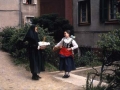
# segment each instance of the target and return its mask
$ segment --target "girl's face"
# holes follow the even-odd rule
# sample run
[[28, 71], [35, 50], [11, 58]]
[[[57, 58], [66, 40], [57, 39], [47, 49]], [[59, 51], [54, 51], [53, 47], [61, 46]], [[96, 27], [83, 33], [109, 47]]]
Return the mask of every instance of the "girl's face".
[[69, 36], [69, 32], [68, 34], [65, 30], [64, 35], [67, 39]]
[[38, 27], [35, 27], [35, 32], [38, 32]]

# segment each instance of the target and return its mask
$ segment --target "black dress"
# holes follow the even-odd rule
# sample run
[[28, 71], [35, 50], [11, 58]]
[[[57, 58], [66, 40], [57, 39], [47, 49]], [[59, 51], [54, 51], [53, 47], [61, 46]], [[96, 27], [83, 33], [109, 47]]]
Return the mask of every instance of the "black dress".
[[37, 49], [39, 40], [38, 35], [37, 31], [36, 33], [35, 30], [35, 26], [31, 26], [25, 37], [23, 41], [26, 42], [24, 41], [28, 41], [28, 44], [27, 49], [30, 65], [31, 74], [32, 73], [40, 73], [40, 72], [45, 70], [44, 67], [44, 63], [45, 63], [43, 55], [43, 51], [41, 50], [39, 50]]

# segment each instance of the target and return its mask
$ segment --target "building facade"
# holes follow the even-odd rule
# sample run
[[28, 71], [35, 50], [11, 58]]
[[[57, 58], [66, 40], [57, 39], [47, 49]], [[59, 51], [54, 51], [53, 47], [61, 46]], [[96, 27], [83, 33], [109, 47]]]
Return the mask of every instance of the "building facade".
[[69, 20], [70, 24], [73, 24], [73, 0], [40, 0], [40, 16], [44, 14], [56, 13], [57, 14], [61, 17], [62, 17]]
[[117, 0], [73, 0], [73, 23], [76, 39], [77, 43], [78, 41], [79, 46], [87, 46], [96, 47], [96, 44], [99, 39], [99, 35], [102, 33], [106, 33], [107, 32], [115, 29], [120, 28], [120, 25], [117, 20], [116, 13], [119, 12], [120, 12], [120, 6], [117, 2]]
[[[8, 26], [13, 26], [17, 27], [23, 25], [21, 24], [30, 23], [32, 18], [40, 16], [44, 14], [56, 13], [61, 17], [68, 19], [70, 23], [71, 24], [73, 25], [75, 33], [77, 44], [78, 42], [79, 46], [89, 46], [96, 47], [96, 44], [99, 39], [99, 34], [105, 33], [115, 29], [120, 28], [120, 25], [117, 20], [116, 15], [117, 12], [120, 12], [120, 3], [116, 3], [119, 2], [120, 2], [120, 0], [0, 0], [0, 28]], [[1, 28], [0, 30], [2, 30]]]
[[20, 22], [19, 18], [20, 20], [19, 16], [20, 18], [19, 14], [20, 16], [19, 8], [19, 0], [0, 0], [0, 28], [8, 26], [17, 26], [21, 23]]
[[[8, 26], [12, 26], [17, 27], [21, 26], [21, 25], [26, 23], [30, 23], [31, 18], [35, 17], [40, 15], [40, 9], [39, 11], [40, 7], [40, 1], [38, 0], [0, 0], [0, 28], [1, 28]], [[0, 29], [1, 30], [3, 29]]]

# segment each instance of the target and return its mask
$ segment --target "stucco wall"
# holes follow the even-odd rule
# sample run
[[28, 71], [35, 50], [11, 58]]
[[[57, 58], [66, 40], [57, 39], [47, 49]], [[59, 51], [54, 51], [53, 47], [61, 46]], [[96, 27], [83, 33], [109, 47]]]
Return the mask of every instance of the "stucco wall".
[[75, 32], [76, 38], [77, 43], [78, 41], [79, 46], [81, 45], [88, 46], [92, 46], [92, 47], [96, 46], [96, 43], [99, 39], [99, 34], [106, 32], [104, 31], [109, 31], [120, 27], [120, 25], [110, 24], [100, 24], [99, 18], [100, 16], [99, 9], [100, 5], [99, 7], [99, 1], [101, 0], [90, 0], [91, 2], [91, 24], [87, 26], [78, 26], [78, 1], [82, 1], [80, 0], [73, 0], [73, 24]]
[[19, 24], [19, 12], [15, 11], [6, 11], [8, 12], [3, 12], [1, 13], [0, 11], [0, 29], [1, 27], [12, 26], [18, 26]]
[[18, 26], [19, 24], [19, 0], [0, 0], [0, 28], [8, 26]]
[[23, 0], [0, 0], [0, 28], [8, 26], [14, 26], [16, 27], [20, 25], [20, 24], [24, 24], [25, 18], [25, 16], [33, 16], [38, 17], [40, 14], [40, 0], [37, 1], [37, 4], [30, 4], [32, 5], [23, 4]]
[[18, 10], [19, 8], [19, 0], [0, 0], [0, 10]]
[[38, 17], [40, 14], [40, 0], [37, 0], [37, 4], [23, 4], [23, 1], [21, 1], [21, 5], [22, 19], [22, 23], [24, 23], [25, 17], [26, 16], [33, 16]]

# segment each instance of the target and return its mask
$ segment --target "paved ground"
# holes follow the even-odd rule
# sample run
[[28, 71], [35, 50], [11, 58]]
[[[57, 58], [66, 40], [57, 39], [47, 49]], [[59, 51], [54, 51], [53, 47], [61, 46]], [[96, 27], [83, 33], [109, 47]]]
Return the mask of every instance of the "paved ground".
[[[27, 72], [24, 67], [19, 66], [15, 66], [13, 62], [12, 63], [12, 58], [10, 57], [8, 53], [1, 51], [0, 52], [0, 90], [86, 90], [82, 87], [85, 87], [86, 79], [85, 77], [79, 76], [74, 74], [75, 71], [82, 71], [87, 69], [82, 68], [84, 69], [79, 68], [81, 69], [75, 70], [72, 74], [71, 72], [71, 77], [67, 79], [63, 79], [63, 77], [62, 79], [63, 73], [58, 71], [56, 72], [43, 72], [39, 75], [43, 78], [38, 81], [35, 81], [31, 80], [31, 74], [28, 70]], [[96, 83], [98, 83], [97, 80]]]
[[[19, 66], [15, 66], [12, 61], [12, 58], [10, 57], [8, 53], [1, 51], [0, 52], [0, 90], [82, 90], [84, 89], [79, 86], [80, 85], [75, 85], [71, 83], [62, 81], [63, 80], [58, 79], [53, 76], [55, 76], [59, 73], [58, 72], [52, 73], [47, 72], [43, 72], [39, 75], [43, 78], [38, 81], [35, 81], [31, 80], [31, 74], [30, 72], [25, 70], [25, 68]], [[62, 75], [60, 75], [59, 77], [60, 79]]]

